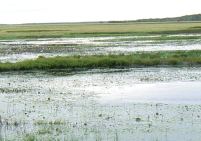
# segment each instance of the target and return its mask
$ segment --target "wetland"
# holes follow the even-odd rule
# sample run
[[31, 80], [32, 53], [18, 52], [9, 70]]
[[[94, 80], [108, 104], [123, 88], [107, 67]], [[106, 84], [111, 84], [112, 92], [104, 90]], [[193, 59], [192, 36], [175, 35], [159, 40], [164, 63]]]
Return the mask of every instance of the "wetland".
[[0, 24], [0, 140], [5, 141], [9, 140], [40, 141], [58, 140], [65, 141], [131, 141], [135, 140], [140, 141], [200, 141], [201, 135], [201, 33], [199, 28], [192, 28], [201, 26], [199, 22], [189, 23], [131, 23], [77, 24], [57, 24], [15, 25], [9, 26]]

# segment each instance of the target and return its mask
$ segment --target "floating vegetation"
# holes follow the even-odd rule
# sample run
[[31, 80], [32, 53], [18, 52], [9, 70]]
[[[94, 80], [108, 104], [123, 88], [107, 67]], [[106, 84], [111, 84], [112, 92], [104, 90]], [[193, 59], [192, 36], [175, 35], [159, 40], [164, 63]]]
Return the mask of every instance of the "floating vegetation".
[[64, 125], [67, 123], [65, 121], [61, 120], [48, 121], [42, 120], [38, 120], [40, 121], [37, 121], [33, 124], [38, 125], [49, 125], [47, 124], [52, 125]]
[[24, 93], [28, 91], [30, 91], [26, 89], [14, 88], [1, 88], [0, 86], [0, 93]]
[[32, 134], [26, 134], [23, 139], [23, 141], [37, 141], [36, 136]]
[[140, 122], [141, 120], [142, 119], [138, 117], [137, 119], [136, 117], [136, 122]]

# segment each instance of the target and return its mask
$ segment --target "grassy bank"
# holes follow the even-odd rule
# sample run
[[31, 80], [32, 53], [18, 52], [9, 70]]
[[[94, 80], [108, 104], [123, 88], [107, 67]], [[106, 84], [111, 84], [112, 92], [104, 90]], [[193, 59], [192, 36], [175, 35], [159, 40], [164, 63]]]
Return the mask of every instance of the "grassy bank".
[[28, 60], [20, 62], [14, 63], [1, 63], [0, 66], [0, 71], [10, 71], [31, 70], [41, 70], [62, 69], [87, 69], [108, 68], [113, 68], [134, 67], [138, 67], [159, 66], [163, 65], [180, 66], [188, 66], [201, 65], [201, 51], [177, 51], [173, 52], [161, 52], [137, 53], [129, 55], [107, 55], [103, 56], [99, 55], [89, 56], [82, 56], [62, 57], [48, 58], [40, 57], [35, 60]]
[[44, 38], [75, 37], [79, 37], [110, 36], [123, 36], [138, 35], [167, 34], [190, 33], [201, 33], [201, 23], [197, 22], [179, 22], [151, 23], [146, 23], [126, 22], [123, 22], [119, 23], [85, 23], [63, 24], [34, 24], [12, 25], [0, 25], [0, 40], [15, 39], [21, 39]]

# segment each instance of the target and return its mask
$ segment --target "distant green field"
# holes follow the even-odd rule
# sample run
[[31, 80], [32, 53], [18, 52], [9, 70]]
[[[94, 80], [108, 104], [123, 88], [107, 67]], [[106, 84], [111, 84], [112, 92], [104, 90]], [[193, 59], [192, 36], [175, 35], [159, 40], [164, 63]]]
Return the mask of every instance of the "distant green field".
[[124, 54], [116, 55], [104, 55], [82, 56], [75, 56], [46, 58], [42, 56], [35, 60], [26, 60], [21, 62], [13, 63], [0, 63], [0, 71], [10, 71], [31, 70], [39, 70], [64, 69], [68, 69], [72, 70], [77, 69], [87, 69], [108, 68], [112, 68], [133, 67], [137, 67], [158, 66], [164, 65], [171, 66], [194, 66], [201, 65], [201, 51], [175, 51], [169, 52], [171, 51], [167, 52], [140, 52], [129, 55], [122, 55]]
[[13, 39], [21, 39], [44, 38], [67, 37], [82, 37], [103, 36], [122, 36], [139, 35], [162, 34], [166, 34], [189, 33], [201, 33], [201, 22], [184, 22], [150, 23], [146, 23], [126, 22], [123, 22], [119, 23], [90, 23], [58, 24], [34, 24], [12, 25], [0, 25], [0, 40]]

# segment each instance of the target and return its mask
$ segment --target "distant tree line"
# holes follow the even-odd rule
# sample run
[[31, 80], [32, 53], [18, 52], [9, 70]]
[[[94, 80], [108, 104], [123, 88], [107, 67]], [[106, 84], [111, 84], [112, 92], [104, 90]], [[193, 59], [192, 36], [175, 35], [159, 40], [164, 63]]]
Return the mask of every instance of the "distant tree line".
[[174, 22], [187, 21], [201, 21], [201, 14], [195, 14], [193, 15], [187, 15], [179, 17], [167, 18], [157, 18], [149, 19], [145, 19], [135, 20], [138, 22], [166, 22], [171, 21], [169, 22], [174, 21]]

